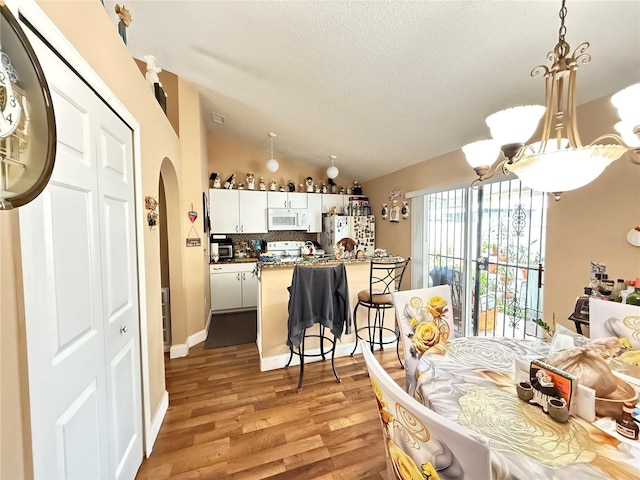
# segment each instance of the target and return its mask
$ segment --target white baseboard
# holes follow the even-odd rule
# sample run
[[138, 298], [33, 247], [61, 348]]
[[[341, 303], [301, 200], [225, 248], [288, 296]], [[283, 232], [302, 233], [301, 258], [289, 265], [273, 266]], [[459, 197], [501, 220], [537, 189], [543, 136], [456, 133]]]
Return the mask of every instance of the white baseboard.
[[170, 357], [171, 359], [176, 358], [187, 356], [188, 352], [188, 348], [187, 344], [175, 344], [170, 347]]
[[181, 344], [176, 344], [171, 346], [169, 351], [171, 359], [176, 358], [183, 357], [188, 355], [188, 350], [193, 346], [205, 341], [207, 336], [207, 330], [205, 329], [190, 335], [187, 339], [187, 343]]
[[[268, 357], [260, 357], [260, 371], [266, 371], [273, 370], [285, 367], [291, 354], [287, 353]], [[335, 356], [336, 358], [350, 355], [354, 347], [354, 342], [349, 343], [339, 344], [336, 348]], [[383, 341], [388, 341], [389, 343], [385, 344], [385, 348], [395, 348], [395, 342], [393, 337], [383, 337]], [[305, 358], [305, 363], [311, 363], [322, 360], [321, 356]], [[294, 355], [289, 366], [299, 365], [300, 361], [298, 355]], [[308, 350], [309, 355], [319, 353], [319, 348]], [[361, 348], [359, 345], [354, 354], [361, 353]], [[325, 358], [330, 359], [330, 354]]]
[[195, 345], [196, 345], [205, 341], [207, 337], [207, 329], [204, 329], [189, 336], [187, 342], [188, 348], [190, 348]]
[[149, 458], [151, 454], [153, 446], [158, 435], [161, 426], [169, 406], [169, 398], [168, 391], [165, 390], [159, 405], [151, 422], [150, 431], [148, 431], [145, 438], [146, 444], [146, 457]]

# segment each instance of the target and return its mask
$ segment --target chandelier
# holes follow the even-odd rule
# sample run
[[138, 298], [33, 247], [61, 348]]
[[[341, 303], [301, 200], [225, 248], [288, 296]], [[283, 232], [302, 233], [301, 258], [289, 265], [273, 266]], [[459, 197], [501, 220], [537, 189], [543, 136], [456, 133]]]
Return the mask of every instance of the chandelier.
[[[612, 133], [600, 136], [588, 145], [583, 145], [578, 132], [575, 98], [578, 64], [588, 64], [592, 58], [586, 53], [590, 43], [582, 43], [572, 52], [565, 38], [566, 0], [562, 0], [558, 43], [547, 56], [551, 66], [540, 65], [531, 70], [531, 77], [543, 76], [545, 83], [545, 106], [533, 105], [515, 107], [495, 113], [485, 119], [493, 138], [467, 144], [462, 149], [468, 162], [479, 177], [471, 185], [476, 186], [481, 182], [490, 178], [499, 170], [506, 175], [513, 171], [524, 185], [532, 189], [553, 194], [554, 199], [559, 200], [561, 193], [582, 187], [597, 178], [609, 164], [633, 149], [640, 159], [640, 83], [630, 86], [612, 96], [612, 102], [617, 109], [622, 121], [615, 125], [620, 135]], [[538, 129], [542, 118], [541, 136], [533, 143], [526, 143]], [[615, 143], [599, 144], [605, 139], [611, 140]]]

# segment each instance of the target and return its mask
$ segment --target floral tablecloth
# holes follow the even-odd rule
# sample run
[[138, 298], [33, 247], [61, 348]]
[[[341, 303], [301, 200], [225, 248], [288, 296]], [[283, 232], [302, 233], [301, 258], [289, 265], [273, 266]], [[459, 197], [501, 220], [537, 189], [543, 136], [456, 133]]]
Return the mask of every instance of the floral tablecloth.
[[598, 479], [610, 478], [636, 480], [640, 477], [640, 442], [635, 446], [617, 440], [581, 418], [573, 417], [566, 423], [557, 423], [539, 408], [520, 401], [516, 394], [513, 378], [516, 358], [532, 359], [547, 356], [549, 346], [540, 341], [477, 337], [464, 337], [444, 343], [434, 351], [428, 351], [421, 356], [417, 366], [415, 397], [433, 410], [481, 434], [490, 441], [493, 479]]

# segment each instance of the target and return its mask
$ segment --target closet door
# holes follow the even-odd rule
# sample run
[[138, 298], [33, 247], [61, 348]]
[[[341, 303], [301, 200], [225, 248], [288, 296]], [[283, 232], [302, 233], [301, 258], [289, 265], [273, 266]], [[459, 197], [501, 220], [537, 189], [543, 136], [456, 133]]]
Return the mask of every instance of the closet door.
[[139, 334], [133, 195], [131, 132], [76, 75], [34, 36], [29, 36], [43, 68], [53, 97], [58, 137], [56, 163], [50, 184], [36, 200], [20, 209], [21, 234], [34, 468], [35, 478], [133, 478], [142, 459]]

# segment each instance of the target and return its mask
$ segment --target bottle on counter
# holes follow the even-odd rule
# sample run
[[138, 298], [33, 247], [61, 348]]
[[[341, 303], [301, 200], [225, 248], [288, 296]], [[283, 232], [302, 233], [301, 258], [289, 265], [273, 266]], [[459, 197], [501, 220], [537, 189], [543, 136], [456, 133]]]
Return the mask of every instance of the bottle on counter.
[[601, 296], [598, 289], [602, 278], [602, 273], [597, 272], [591, 280], [589, 287], [591, 288], [591, 296], [595, 298], [600, 298]]
[[626, 283], [624, 279], [618, 278], [615, 283], [613, 293], [612, 291], [611, 299], [616, 302], [620, 303], [622, 299], [621, 294], [627, 287]]
[[634, 291], [628, 294], [626, 298], [626, 304], [635, 305], [640, 306], [640, 277], [635, 279]]
[[632, 414], [635, 404], [631, 402], [625, 402], [623, 406], [623, 411], [621, 416], [616, 421], [616, 432], [621, 435], [632, 440], [636, 440], [639, 438], [640, 428], [633, 418]]
[[635, 281], [633, 280], [629, 280], [626, 282], [627, 288], [619, 293], [621, 293], [621, 303], [626, 303], [626, 299], [628, 295], [634, 291], [635, 287]]

